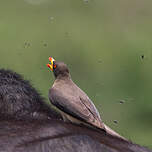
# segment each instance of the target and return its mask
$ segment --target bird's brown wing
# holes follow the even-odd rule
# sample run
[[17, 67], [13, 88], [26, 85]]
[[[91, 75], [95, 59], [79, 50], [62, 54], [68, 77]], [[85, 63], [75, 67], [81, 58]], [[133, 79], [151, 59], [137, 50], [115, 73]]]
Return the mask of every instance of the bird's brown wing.
[[65, 113], [67, 113], [69, 115], [82, 121], [97, 127], [98, 128], [105, 129], [103, 124], [94, 106], [94, 105], [91, 104], [90, 101], [85, 101], [87, 100], [80, 97], [78, 97], [67, 95], [65, 96], [63, 93], [56, 89], [52, 88], [51, 87], [49, 94], [49, 98], [52, 104], [56, 106], [59, 109]]

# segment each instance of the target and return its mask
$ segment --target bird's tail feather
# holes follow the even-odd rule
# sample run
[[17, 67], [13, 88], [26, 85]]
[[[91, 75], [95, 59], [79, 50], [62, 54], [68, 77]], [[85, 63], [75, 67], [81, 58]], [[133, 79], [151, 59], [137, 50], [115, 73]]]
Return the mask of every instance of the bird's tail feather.
[[118, 137], [122, 139], [127, 140], [126, 138], [120, 135], [109, 127], [105, 124], [104, 124], [106, 132], [111, 135], [114, 136]]

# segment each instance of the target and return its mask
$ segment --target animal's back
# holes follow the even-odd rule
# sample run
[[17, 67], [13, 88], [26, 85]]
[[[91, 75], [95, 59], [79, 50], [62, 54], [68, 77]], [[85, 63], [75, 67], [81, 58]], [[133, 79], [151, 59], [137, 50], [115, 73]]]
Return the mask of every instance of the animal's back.
[[0, 69], [0, 119], [8, 119], [12, 118], [17, 119], [34, 118], [38, 117], [41, 118], [48, 118], [48, 115], [50, 115], [50, 117], [55, 114], [56, 114], [45, 102], [45, 101], [38, 92], [35, 88], [33, 88], [29, 82], [30, 81], [24, 80], [22, 76], [12, 71], [8, 70]]

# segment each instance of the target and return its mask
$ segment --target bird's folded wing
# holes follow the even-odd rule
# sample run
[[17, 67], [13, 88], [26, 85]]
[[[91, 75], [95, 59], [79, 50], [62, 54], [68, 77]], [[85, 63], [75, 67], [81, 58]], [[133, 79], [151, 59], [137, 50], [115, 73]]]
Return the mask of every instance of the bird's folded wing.
[[53, 105], [55, 105], [57, 108], [73, 117], [85, 122], [92, 125], [102, 129], [104, 129], [104, 125], [100, 119], [99, 115], [96, 112], [94, 106], [90, 105], [89, 100], [88, 102], [80, 97], [76, 97], [68, 95], [67, 96], [63, 95], [60, 91], [53, 88], [50, 90], [49, 97], [49, 98]]

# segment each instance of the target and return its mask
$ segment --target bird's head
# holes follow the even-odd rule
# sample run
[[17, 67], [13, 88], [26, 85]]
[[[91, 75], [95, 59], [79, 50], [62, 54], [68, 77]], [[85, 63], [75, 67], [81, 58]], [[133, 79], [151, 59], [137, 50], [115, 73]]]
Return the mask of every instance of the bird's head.
[[50, 68], [51, 72], [52, 70], [55, 76], [55, 78], [56, 78], [70, 77], [69, 71], [67, 65], [65, 63], [61, 62], [55, 61], [56, 60], [51, 57], [49, 57], [49, 59], [50, 63], [46, 65]]

